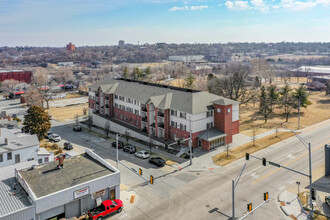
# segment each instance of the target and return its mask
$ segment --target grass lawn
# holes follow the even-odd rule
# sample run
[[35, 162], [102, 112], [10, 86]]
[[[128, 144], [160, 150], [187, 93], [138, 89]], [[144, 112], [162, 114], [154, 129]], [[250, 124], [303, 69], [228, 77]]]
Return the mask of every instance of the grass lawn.
[[[293, 110], [289, 118], [288, 122], [285, 122], [285, 117], [283, 113], [282, 109], [274, 109], [274, 113], [270, 117], [265, 125], [262, 115], [259, 114], [258, 111], [259, 104], [257, 102], [254, 107], [253, 104], [243, 105], [240, 106], [240, 133], [251, 136], [253, 136], [253, 131], [255, 128], [255, 134], [259, 134], [276, 128], [276, 126], [280, 127], [281, 122], [285, 126], [291, 129], [298, 129], [298, 110]], [[317, 123], [321, 122], [325, 120], [330, 119], [330, 96], [325, 96], [325, 92], [314, 92], [309, 94], [309, 99], [312, 103], [312, 105], [309, 105], [306, 109], [301, 107], [300, 129], [304, 128]]]
[[245, 157], [246, 152], [251, 154], [255, 152], [268, 147], [269, 146], [288, 138], [293, 136], [294, 134], [291, 132], [278, 132], [278, 136], [276, 138], [276, 134], [273, 134], [260, 139], [256, 140], [255, 146], [253, 146], [253, 142], [250, 142], [246, 144], [230, 149], [227, 157], [227, 152], [224, 152], [219, 154], [212, 157], [213, 162], [217, 165], [222, 166], [224, 166], [240, 158]]
[[75, 117], [76, 115], [83, 116], [83, 109], [86, 108], [88, 109], [88, 103], [83, 103], [85, 104], [80, 104], [62, 107], [54, 108], [50, 108], [49, 112], [53, 119], [57, 120], [58, 121], [63, 121], [75, 119]]

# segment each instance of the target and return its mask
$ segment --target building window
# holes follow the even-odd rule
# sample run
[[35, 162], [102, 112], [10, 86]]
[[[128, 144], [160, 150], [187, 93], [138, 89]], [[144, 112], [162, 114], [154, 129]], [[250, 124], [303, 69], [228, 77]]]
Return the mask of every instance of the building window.
[[120, 115], [120, 119], [123, 120], [123, 115]]
[[135, 110], [137, 109], [134, 110], [136, 115], [139, 115], [139, 110]]
[[34, 159], [35, 158], [31, 158], [27, 159], [27, 161], [33, 161]]
[[171, 110], [171, 115], [176, 116], [177, 116], [177, 111], [175, 110]]
[[115, 104], [115, 108], [118, 108], [118, 104], [116, 102]]
[[186, 113], [182, 112], [180, 112], [180, 118], [182, 118], [186, 119]]
[[211, 123], [207, 123], [207, 129], [209, 129], [213, 127], [213, 122], [209, 122]]
[[49, 161], [49, 157], [45, 157], [45, 160], [43, 160], [47, 163]]
[[137, 126], [139, 125], [139, 121], [137, 120], [135, 120], [136, 127]]
[[12, 153], [10, 152], [11, 153], [7, 153], [7, 160], [11, 160], [12, 158]]
[[132, 118], [129, 118], [129, 123], [132, 123], [133, 122]]
[[0, 154], [0, 162], [3, 162], [3, 154]]
[[171, 126], [177, 128], [177, 122], [175, 122], [171, 121]]
[[138, 100], [134, 100], [134, 104], [137, 105], [139, 105], [139, 101]]
[[211, 111], [207, 111], [207, 117], [212, 117], [213, 115], [213, 110], [209, 110]]
[[120, 108], [123, 110], [125, 110], [125, 106], [121, 105], [120, 104]]
[[186, 131], [186, 125], [180, 123], [180, 130], [182, 130]]
[[42, 163], [42, 159], [38, 159], [38, 163], [41, 164]]
[[114, 95], [114, 98], [117, 99], [118, 99], [118, 95]]
[[132, 108], [128, 107], [126, 107], [126, 111], [131, 112], [132, 112]]
[[133, 103], [133, 100], [131, 98], [127, 98], [127, 102], [129, 103]]

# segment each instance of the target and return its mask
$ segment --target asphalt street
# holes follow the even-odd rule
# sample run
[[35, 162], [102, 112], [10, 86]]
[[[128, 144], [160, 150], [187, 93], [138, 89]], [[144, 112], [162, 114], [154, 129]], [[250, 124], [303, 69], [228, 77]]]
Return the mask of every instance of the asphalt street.
[[[288, 219], [280, 209], [277, 199], [279, 192], [286, 189], [296, 190], [296, 181], [301, 181], [301, 187], [307, 190], [308, 184], [308, 178], [292, 172], [269, 165], [263, 166], [260, 160], [251, 158], [248, 162], [243, 158], [223, 167], [208, 170], [202, 169], [198, 172], [198, 167], [182, 165], [183, 169], [179, 170], [174, 167], [167, 166], [163, 168], [158, 168], [148, 163], [148, 161], [139, 159], [120, 150], [119, 155], [121, 161], [136, 170], [140, 167], [144, 169], [144, 175], [147, 179], [150, 174], [156, 177], [154, 185], [144, 184], [145, 181], [126, 168], [120, 165], [122, 183], [128, 186], [128, 192], [136, 195], [135, 203], [125, 206], [124, 212], [109, 217], [113, 219], [210, 219], [229, 219], [232, 214], [232, 197], [231, 182], [238, 174], [246, 162], [247, 165], [235, 191], [236, 197], [236, 217], [242, 217], [246, 211], [248, 203], [252, 203], [254, 207], [263, 202], [263, 193], [268, 191], [271, 200], [245, 219]], [[308, 151], [295, 136], [258, 152], [253, 155], [281, 164], [308, 174]], [[83, 147], [89, 147], [112, 164], [115, 165], [115, 149], [111, 147], [109, 143], [89, 133], [72, 133], [73, 124], [55, 122], [51, 130], [61, 135], [63, 139], [74, 143], [75, 150], [83, 150]], [[316, 126], [299, 135], [312, 144], [312, 162], [314, 170], [324, 165], [324, 145], [330, 142], [330, 123], [326, 123], [321, 126]]]

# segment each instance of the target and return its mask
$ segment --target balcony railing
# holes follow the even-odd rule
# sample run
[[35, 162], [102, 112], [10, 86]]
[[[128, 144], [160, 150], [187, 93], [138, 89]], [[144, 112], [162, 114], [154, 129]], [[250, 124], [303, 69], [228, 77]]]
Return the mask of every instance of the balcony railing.
[[144, 106], [142, 106], [141, 109], [141, 111], [146, 112], [147, 112], [147, 108]]
[[164, 112], [162, 112], [158, 111], [158, 116], [163, 117], [164, 117]]
[[164, 128], [164, 123], [158, 123], [158, 127]]
[[147, 117], [142, 117], [142, 121], [147, 122]]
[[105, 108], [109, 109], [109, 105], [107, 104], [106, 103]]

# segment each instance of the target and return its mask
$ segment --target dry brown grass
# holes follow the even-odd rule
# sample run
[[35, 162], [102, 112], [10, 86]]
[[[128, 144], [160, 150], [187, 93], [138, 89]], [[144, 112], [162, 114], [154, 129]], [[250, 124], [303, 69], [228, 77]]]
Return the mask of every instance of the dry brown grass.
[[[258, 114], [258, 106], [257, 102], [255, 106], [251, 105], [253, 104], [243, 105], [240, 106], [240, 133], [247, 134], [245, 135], [253, 136], [253, 130], [255, 129], [256, 134], [258, 134], [274, 129], [282, 123], [287, 127], [291, 129], [298, 129], [298, 113], [295, 109], [290, 116], [288, 122], [285, 122], [285, 116], [283, 113], [282, 109], [274, 109], [274, 113], [270, 117], [265, 125], [262, 115]], [[304, 128], [317, 123], [321, 122], [325, 120], [330, 119], [330, 97], [325, 96], [325, 92], [314, 92], [309, 95], [309, 99], [312, 103], [312, 105], [309, 105], [306, 109], [301, 107], [300, 129]]]
[[167, 165], [172, 166], [178, 164], [177, 162], [171, 160], [167, 160], [166, 163]]
[[227, 152], [224, 152], [219, 154], [212, 157], [213, 162], [217, 165], [222, 166], [224, 166], [240, 158], [244, 157], [246, 153], [250, 153], [251, 154], [255, 152], [268, 147], [269, 146], [279, 142], [293, 136], [294, 134], [290, 132], [279, 132], [277, 137], [276, 138], [276, 134], [273, 134], [256, 140], [255, 146], [253, 146], [253, 142], [250, 142], [234, 148], [229, 150], [228, 158], [227, 156]]
[[83, 108], [88, 108], [88, 103], [83, 103], [85, 104], [80, 104], [69, 106], [54, 108], [50, 108], [50, 110], [49, 112], [53, 119], [57, 120], [58, 121], [64, 121], [72, 119], [74, 119], [76, 115], [83, 116]]

